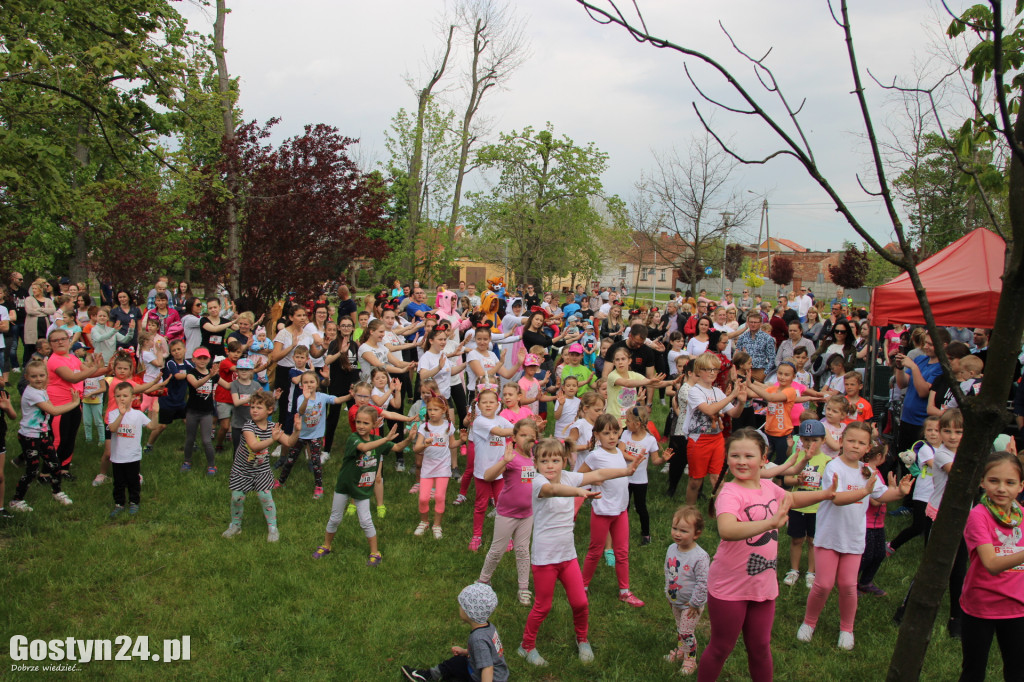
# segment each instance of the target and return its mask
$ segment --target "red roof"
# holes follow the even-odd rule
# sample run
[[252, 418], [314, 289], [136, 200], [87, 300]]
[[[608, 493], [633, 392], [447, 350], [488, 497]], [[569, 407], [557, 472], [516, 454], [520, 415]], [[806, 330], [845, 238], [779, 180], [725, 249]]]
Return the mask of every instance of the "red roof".
[[[990, 230], [979, 227], [919, 264], [918, 271], [937, 324], [941, 326], [974, 327], [993, 328], [1000, 296], [1006, 246], [1003, 239]], [[908, 273], [903, 273], [884, 285], [873, 288], [869, 320], [872, 325], [879, 326], [895, 323], [924, 324], [923, 313], [918, 303]]]
[[808, 250], [806, 248], [790, 240], [782, 238], [774, 238], [774, 242], [775, 241], [791, 249], [795, 252], [805, 252]]

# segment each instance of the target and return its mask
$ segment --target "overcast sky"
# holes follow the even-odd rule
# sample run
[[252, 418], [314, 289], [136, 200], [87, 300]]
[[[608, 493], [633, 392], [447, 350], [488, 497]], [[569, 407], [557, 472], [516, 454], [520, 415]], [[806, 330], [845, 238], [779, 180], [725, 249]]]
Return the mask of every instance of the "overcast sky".
[[[384, 132], [399, 107], [415, 108], [415, 99], [404, 77], [422, 75], [426, 58], [442, 43], [435, 26], [446, 4], [438, 0], [296, 0], [285, 4], [268, 0], [229, 1], [226, 37], [229, 71], [241, 81], [240, 105], [247, 120], [281, 117], [276, 139], [296, 134], [308, 123], [327, 123], [362, 141], [356, 157], [364, 165], [385, 159]], [[641, 172], [652, 168], [652, 151], [685, 146], [702, 131], [690, 103], [698, 96], [683, 74], [681, 55], [634, 42], [621, 28], [596, 24], [574, 0], [514, 0], [515, 9], [526, 21], [531, 56], [500, 92], [493, 93], [482, 108], [494, 132], [542, 126], [548, 121], [578, 143], [592, 142], [610, 155], [610, 167], [603, 179], [607, 191], [628, 199]], [[741, 47], [754, 56], [772, 50], [769, 62], [791, 103], [806, 98], [801, 120], [820, 167], [876, 238], [887, 243], [892, 234], [884, 209], [859, 189], [854, 175], [871, 173], [841, 31], [821, 0], [743, 1], [639, 0], [651, 33], [705, 51], [729, 66], [752, 92], [759, 88], [750, 68], [735, 55], [717, 24], [720, 20]], [[850, 4], [859, 64], [883, 80], [913, 76], [914, 64], [928, 61], [939, 23], [949, 24], [927, 0], [860, 0]], [[834, 211], [825, 194], [792, 158], [783, 157], [763, 166], [745, 167], [737, 174], [737, 189], [769, 196], [771, 232], [813, 249], [837, 248], [856, 235]], [[766, 128], [750, 117], [715, 112], [715, 128], [746, 156], [760, 157], [779, 147]], [[702, 87], [735, 103], [719, 78], [700, 66], [695, 70]], [[212, 13], [182, 3], [182, 9], [196, 30], [211, 31]], [[878, 128], [888, 119], [881, 106], [887, 95], [865, 77]], [[454, 81], [447, 96], [455, 103], [462, 101]], [[477, 179], [469, 189], [481, 189]]]

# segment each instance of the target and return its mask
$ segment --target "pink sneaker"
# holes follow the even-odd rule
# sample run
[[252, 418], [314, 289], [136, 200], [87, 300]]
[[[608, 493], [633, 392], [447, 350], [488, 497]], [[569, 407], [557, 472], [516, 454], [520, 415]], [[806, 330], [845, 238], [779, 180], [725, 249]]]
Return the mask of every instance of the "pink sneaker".
[[417, 482], [410, 488], [409, 493], [410, 494], [416, 494], [419, 492], [420, 486], [419, 482]]
[[619, 600], [631, 606], [636, 607], [643, 607], [645, 602], [639, 600], [632, 592], [628, 591], [619, 595]]
[[482, 542], [482, 538], [479, 536], [474, 536], [471, 540], [468, 546], [469, 551], [474, 552], [478, 551], [481, 546]]

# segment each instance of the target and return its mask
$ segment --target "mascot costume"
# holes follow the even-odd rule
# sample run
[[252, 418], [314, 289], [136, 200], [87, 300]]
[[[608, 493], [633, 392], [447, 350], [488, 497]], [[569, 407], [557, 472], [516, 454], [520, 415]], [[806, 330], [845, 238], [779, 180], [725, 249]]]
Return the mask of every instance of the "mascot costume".
[[480, 305], [477, 310], [481, 315], [481, 319], [491, 323], [492, 328], [496, 329], [500, 328], [500, 321], [502, 316], [504, 304], [504, 282], [503, 277], [492, 278], [487, 280], [487, 289], [482, 293]]

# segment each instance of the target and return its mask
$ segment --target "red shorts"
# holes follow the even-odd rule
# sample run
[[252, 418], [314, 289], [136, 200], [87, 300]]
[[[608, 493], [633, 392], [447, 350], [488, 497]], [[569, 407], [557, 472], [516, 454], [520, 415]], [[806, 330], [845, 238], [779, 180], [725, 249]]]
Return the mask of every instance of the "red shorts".
[[702, 479], [709, 474], [720, 475], [724, 467], [725, 453], [724, 437], [722, 433], [712, 434], [702, 434], [696, 441], [688, 440], [686, 453], [690, 479]]

